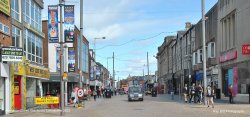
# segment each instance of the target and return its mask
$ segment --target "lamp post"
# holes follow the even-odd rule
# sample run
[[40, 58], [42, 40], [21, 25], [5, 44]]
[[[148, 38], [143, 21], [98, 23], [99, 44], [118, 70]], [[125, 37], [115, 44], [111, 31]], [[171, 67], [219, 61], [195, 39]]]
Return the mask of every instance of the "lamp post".
[[[206, 21], [205, 16], [205, 0], [202, 0], [201, 5], [202, 3], [201, 7], [202, 5], [202, 33], [203, 47], [203, 73], [204, 87], [204, 93], [205, 91], [204, 95], [206, 95], [207, 80], [206, 75], [206, 48], [205, 33], [205, 19]], [[204, 101], [205, 101], [204, 103], [206, 104], [206, 96], [204, 96]]]

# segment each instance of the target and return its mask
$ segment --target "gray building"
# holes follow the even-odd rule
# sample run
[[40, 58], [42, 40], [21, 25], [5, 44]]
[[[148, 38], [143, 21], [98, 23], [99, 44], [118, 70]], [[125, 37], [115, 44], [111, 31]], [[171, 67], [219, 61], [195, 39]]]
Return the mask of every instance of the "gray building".
[[220, 63], [219, 70], [219, 80], [221, 85], [219, 86], [222, 90], [222, 92], [226, 97], [228, 94], [228, 87], [231, 83], [233, 85], [234, 93], [240, 95], [248, 94], [247, 90], [250, 85], [250, 56], [248, 55], [242, 54], [243, 50], [241, 49], [249, 49], [249, 47], [242, 47], [246, 44], [250, 44], [250, 37], [249, 33], [250, 29], [250, 21], [249, 23], [250, 15], [250, 0], [219, 0], [218, 3], [218, 39], [220, 39], [218, 42], [218, 51], [217, 53], [219, 57], [218, 62]]
[[[207, 81], [209, 85], [216, 86], [218, 89], [218, 63], [216, 60], [217, 56], [216, 55], [216, 45], [218, 40], [217, 37], [217, 21], [218, 15], [217, 4], [216, 4], [205, 14], [206, 18], [205, 25], [206, 29], [205, 27], [206, 51], [207, 71]], [[202, 20], [200, 20], [195, 26], [195, 37], [192, 41], [192, 61], [193, 69], [195, 80], [196, 82], [193, 83], [199, 84], [203, 84], [203, 60], [202, 39]]]

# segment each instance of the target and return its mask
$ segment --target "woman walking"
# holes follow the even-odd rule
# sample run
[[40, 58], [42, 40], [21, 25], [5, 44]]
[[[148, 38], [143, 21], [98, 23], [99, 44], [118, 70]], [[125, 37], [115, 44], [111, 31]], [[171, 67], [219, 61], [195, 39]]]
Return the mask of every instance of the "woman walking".
[[214, 95], [214, 89], [211, 88], [210, 85], [208, 85], [207, 90], [207, 99], [208, 97], [207, 102], [209, 108], [210, 104], [212, 105], [212, 108], [214, 108], [214, 103], [213, 99]]

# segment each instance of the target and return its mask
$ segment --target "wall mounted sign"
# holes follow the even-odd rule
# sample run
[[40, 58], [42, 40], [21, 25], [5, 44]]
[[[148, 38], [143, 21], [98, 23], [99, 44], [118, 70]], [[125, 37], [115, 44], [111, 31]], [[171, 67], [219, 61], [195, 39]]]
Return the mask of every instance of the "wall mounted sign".
[[1, 55], [2, 61], [18, 62], [21, 62], [23, 59], [23, 50], [22, 48], [8, 47], [2, 47], [1, 51]]
[[233, 60], [237, 58], [237, 51], [235, 50], [233, 51], [231, 51], [224, 54], [220, 56], [219, 61], [221, 63], [228, 61]]
[[242, 54], [245, 55], [250, 54], [250, 44], [246, 44], [242, 45]]

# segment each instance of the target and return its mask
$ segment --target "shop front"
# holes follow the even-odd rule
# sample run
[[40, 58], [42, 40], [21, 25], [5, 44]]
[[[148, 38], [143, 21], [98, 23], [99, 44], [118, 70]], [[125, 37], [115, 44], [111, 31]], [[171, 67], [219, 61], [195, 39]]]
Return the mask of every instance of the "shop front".
[[9, 112], [7, 111], [10, 110], [9, 101], [10, 103], [9, 97], [10, 93], [9, 92], [9, 66], [8, 64], [0, 63], [0, 74], [1, 72], [0, 77], [0, 116], [5, 114]]
[[40, 96], [38, 97], [43, 97], [44, 95], [43, 91], [42, 82], [49, 80], [50, 76], [50, 74], [48, 68], [46, 68], [38, 66], [33, 65], [30, 65], [26, 66], [26, 109], [28, 109], [37, 106], [34, 102], [35, 97]]

